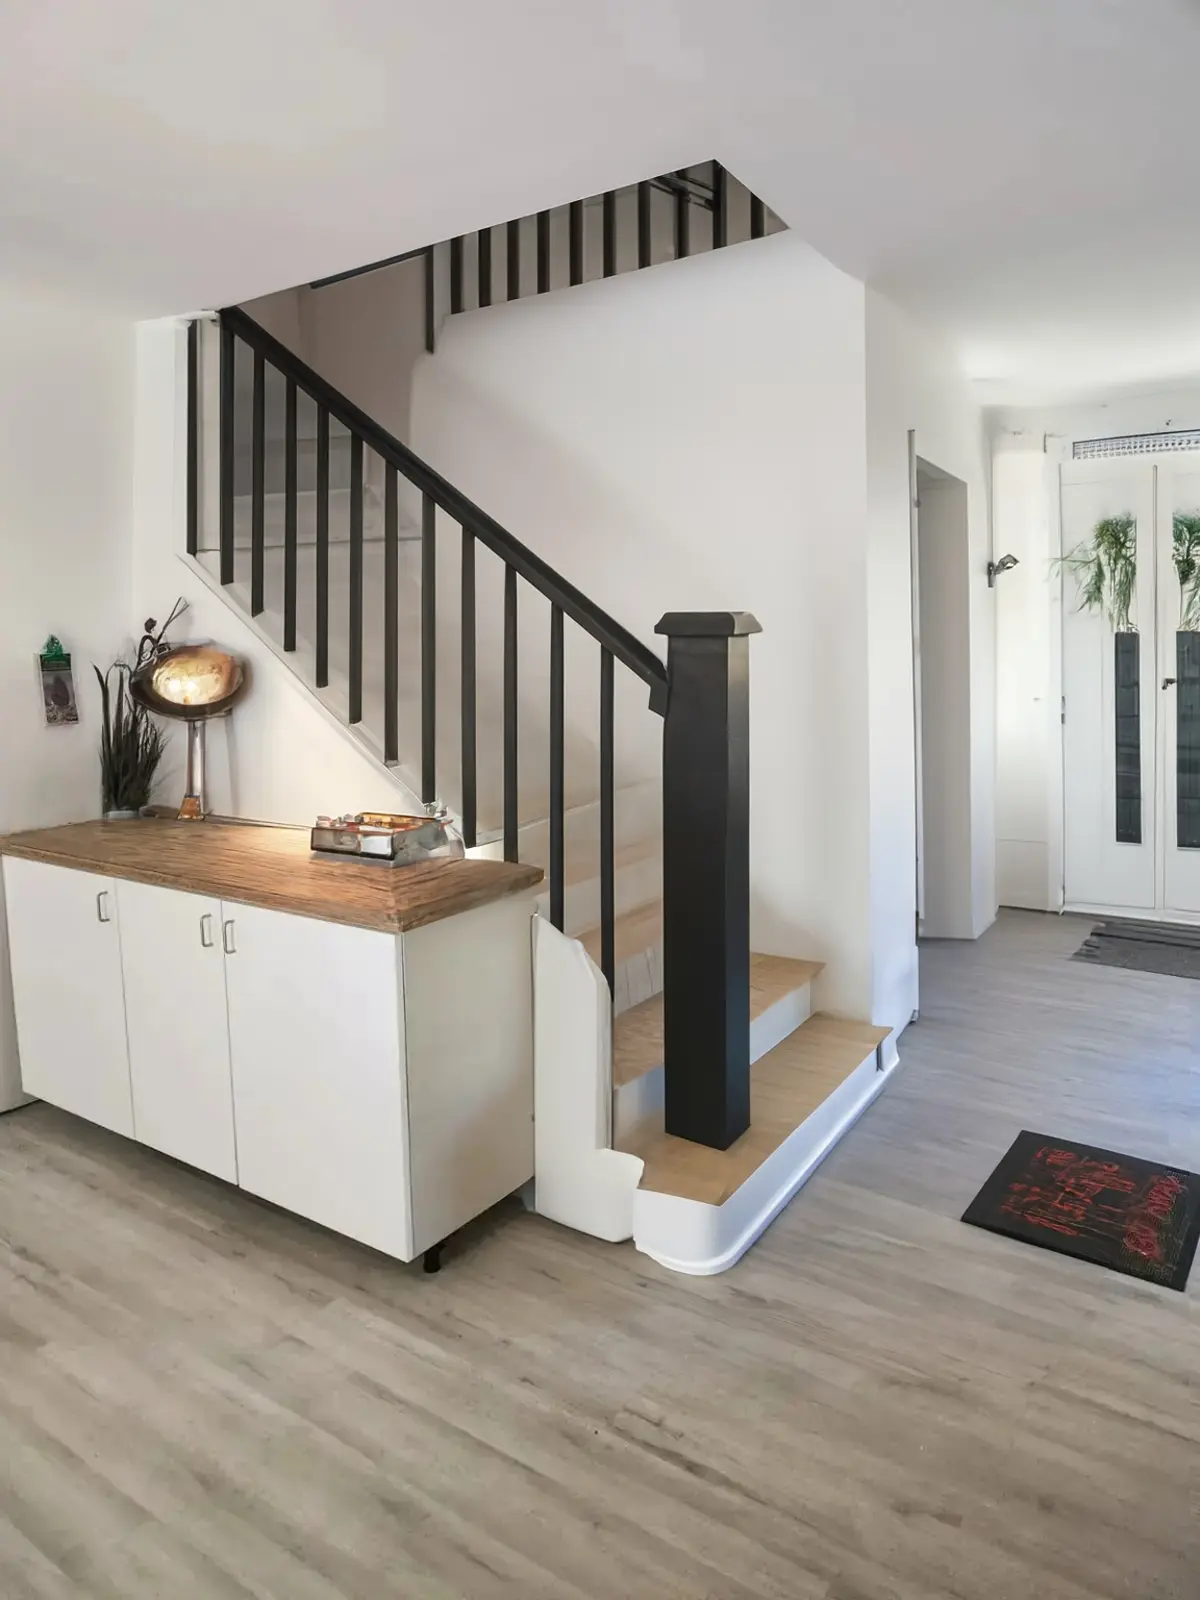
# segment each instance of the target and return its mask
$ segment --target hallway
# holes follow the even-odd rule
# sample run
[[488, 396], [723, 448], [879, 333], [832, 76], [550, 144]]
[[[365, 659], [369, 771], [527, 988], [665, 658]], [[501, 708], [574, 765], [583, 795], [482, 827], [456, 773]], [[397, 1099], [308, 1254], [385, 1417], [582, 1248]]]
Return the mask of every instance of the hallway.
[[1200, 1267], [1183, 1296], [962, 1226], [957, 1217], [1022, 1126], [1200, 1169], [1200, 984], [1069, 962], [1089, 922], [1008, 912], [978, 944], [931, 944], [922, 953], [922, 1020], [904, 1036], [897, 1079], [741, 1265], [719, 1279], [674, 1278], [626, 1247], [604, 1246], [506, 1206], [467, 1233], [439, 1278], [426, 1278], [42, 1105], [0, 1119], [0, 1593], [8, 1600], [141, 1600], [546, 1598], [736, 1600], [1195, 1600], [1200, 1562]]

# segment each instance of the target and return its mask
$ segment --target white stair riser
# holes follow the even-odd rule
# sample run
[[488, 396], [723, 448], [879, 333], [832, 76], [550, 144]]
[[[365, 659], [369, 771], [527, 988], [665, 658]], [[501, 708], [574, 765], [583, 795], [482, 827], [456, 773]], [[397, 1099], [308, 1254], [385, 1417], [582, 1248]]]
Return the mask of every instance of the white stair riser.
[[[614, 872], [615, 913], [619, 916], [661, 896], [662, 874], [661, 858], [655, 854], [619, 867]], [[564, 933], [574, 936], [596, 927], [601, 919], [601, 883], [598, 877], [565, 886], [564, 896]], [[549, 888], [545, 883], [536, 901], [540, 914], [549, 915]]]
[[660, 939], [653, 945], [629, 957], [617, 966], [614, 976], [613, 1001], [613, 1015], [617, 1016], [661, 992], [664, 988], [662, 943]]
[[[613, 800], [614, 849], [618, 854], [628, 846], [659, 837], [661, 830], [661, 785], [642, 783], [616, 789]], [[598, 860], [599, 820], [598, 801], [568, 811], [565, 820], [565, 848], [569, 860], [574, 850], [586, 844], [594, 850]], [[549, 859], [549, 821], [543, 820], [521, 826], [517, 837], [520, 860], [547, 867]], [[486, 859], [503, 860], [503, 840], [501, 835], [493, 839], [481, 840], [479, 854]]]
[[[626, 1144], [632, 1137], [663, 1131], [664, 1071], [660, 1064], [634, 1082], [613, 1089], [613, 1131], [615, 1144]], [[812, 1012], [811, 984], [804, 984], [780, 999], [750, 1023], [750, 1060], [753, 1065], [810, 1019]]]

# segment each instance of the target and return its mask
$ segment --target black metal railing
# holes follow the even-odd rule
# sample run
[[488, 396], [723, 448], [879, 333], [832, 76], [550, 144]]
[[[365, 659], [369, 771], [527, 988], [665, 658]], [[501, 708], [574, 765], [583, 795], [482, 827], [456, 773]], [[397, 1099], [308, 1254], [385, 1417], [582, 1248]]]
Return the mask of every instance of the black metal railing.
[[[439, 796], [437, 720], [438, 615], [436, 583], [439, 512], [459, 526], [461, 543], [460, 813], [466, 845], [478, 843], [477, 656], [476, 549], [480, 545], [503, 562], [503, 848], [505, 859], [517, 860], [520, 819], [518, 721], [519, 583], [527, 584], [550, 605], [549, 828], [550, 917], [561, 929], [565, 910], [564, 629], [568, 619], [600, 646], [599, 717], [599, 791], [603, 969], [611, 987], [614, 977], [614, 856], [613, 669], [617, 662], [647, 685], [651, 711], [666, 714], [667, 672], [660, 658], [239, 308], [220, 313], [220, 420], [219, 573], [223, 585], [235, 582], [235, 452], [246, 431], [239, 426], [235, 364], [242, 346], [250, 351], [250, 612], [257, 617], [265, 609], [266, 391], [268, 376], [284, 384], [283, 649], [294, 652], [298, 639], [297, 530], [297, 415], [300, 396], [316, 408], [316, 503], [315, 580], [312, 624], [317, 688], [328, 687], [330, 666], [329, 440], [331, 422], [349, 434], [347, 718], [354, 725], [363, 718], [364, 630], [364, 453], [369, 451], [383, 463], [383, 752], [388, 763], [399, 759], [398, 507], [400, 478], [420, 493], [420, 793], [426, 803]], [[189, 395], [197, 391], [198, 342], [189, 336]]]
[[[503, 263], [503, 300], [509, 301], [651, 265], [656, 257], [678, 259], [748, 239], [757, 239], [784, 225], [760, 198], [738, 183], [721, 163], [713, 161], [663, 174], [632, 186], [634, 225], [622, 227], [621, 191], [612, 190], [522, 219], [514, 219], [449, 239], [442, 245], [423, 246], [312, 281], [309, 288], [321, 289], [422, 257], [424, 264], [424, 330], [426, 351], [435, 351], [440, 310], [452, 314], [492, 305], [498, 297], [497, 273]], [[568, 241], [557, 261], [552, 246], [552, 220], [565, 212]], [[529, 222], [534, 240], [532, 275], [524, 272], [522, 223]], [[672, 201], [670, 213], [656, 228], [654, 196], [665, 195]], [[599, 270], [589, 272], [591, 230], [599, 228]], [[696, 214], [711, 218], [708, 230], [693, 227]], [[629, 247], [624, 267], [621, 247], [628, 237]], [[589, 206], [600, 213], [589, 222]]]
[[[558, 213], [544, 210], [531, 219], [535, 242], [533, 282], [525, 282], [522, 272], [522, 219], [502, 223], [449, 240], [449, 313], [490, 306], [496, 297], [494, 262], [503, 257], [505, 280], [503, 298], [507, 301], [589, 281], [591, 229], [599, 228], [598, 272], [594, 261], [591, 276], [611, 277], [621, 270], [646, 267], [669, 253], [676, 259], [745, 239], [765, 236], [770, 215], [764, 202], [731, 179], [722, 164], [712, 161], [640, 182], [633, 187], [632, 224], [618, 204], [618, 190], [570, 202], [560, 210], [566, 213], [566, 248], [556, 260], [552, 248], [552, 218]], [[426, 326], [435, 326], [436, 272], [432, 265], [426, 276]], [[655, 196], [666, 195], [672, 202], [668, 212], [656, 215]], [[712, 224], [702, 231], [693, 226], [694, 214], [710, 216]], [[493, 236], [504, 239], [504, 251], [494, 248]], [[735, 226], [733, 192], [740, 194]]]

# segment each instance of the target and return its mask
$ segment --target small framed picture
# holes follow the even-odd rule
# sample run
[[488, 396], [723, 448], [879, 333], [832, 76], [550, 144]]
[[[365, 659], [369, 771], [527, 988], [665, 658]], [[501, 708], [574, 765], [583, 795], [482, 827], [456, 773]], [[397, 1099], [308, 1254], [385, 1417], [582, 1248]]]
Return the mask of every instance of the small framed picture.
[[70, 655], [66, 652], [58, 638], [51, 635], [37, 659], [42, 691], [45, 721], [48, 728], [78, 724], [79, 718]]

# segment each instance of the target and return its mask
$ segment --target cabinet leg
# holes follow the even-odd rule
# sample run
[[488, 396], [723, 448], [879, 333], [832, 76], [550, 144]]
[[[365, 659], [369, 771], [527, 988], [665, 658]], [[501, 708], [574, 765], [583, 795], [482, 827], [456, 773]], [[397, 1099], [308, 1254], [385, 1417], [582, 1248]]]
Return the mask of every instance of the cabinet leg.
[[425, 1251], [423, 1257], [423, 1267], [426, 1274], [434, 1274], [441, 1270], [442, 1260], [443, 1242], [439, 1242]]

